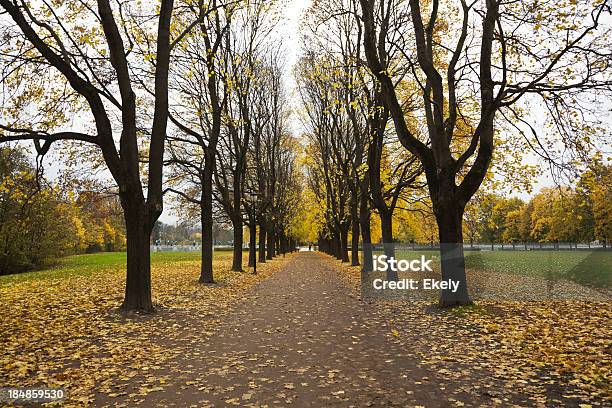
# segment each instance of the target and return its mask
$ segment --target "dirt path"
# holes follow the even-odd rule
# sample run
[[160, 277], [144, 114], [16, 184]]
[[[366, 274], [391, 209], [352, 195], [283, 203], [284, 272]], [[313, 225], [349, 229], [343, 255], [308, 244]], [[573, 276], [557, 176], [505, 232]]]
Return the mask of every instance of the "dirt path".
[[[447, 396], [452, 395], [471, 405], [486, 405], [487, 399], [469, 391], [463, 393], [459, 384], [448, 384], [426, 370], [417, 356], [427, 351], [414, 349], [422, 344], [416, 341], [413, 345], [397, 342], [390, 336], [385, 314], [375, 313], [376, 305], [359, 301], [358, 295], [352, 293], [323, 255], [315, 253], [299, 253], [277, 274], [252, 288], [248, 294], [220, 324], [215, 334], [207, 341], [191, 341], [191, 351], [162, 369], [171, 377], [163, 389], [148, 394], [141, 402], [143, 406], [276, 406], [290, 404], [294, 406], [453, 406]], [[96, 405], [116, 405], [117, 400], [97, 401]], [[197, 332], [197, 319], [191, 327]], [[415, 333], [415, 340], [423, 334]]]

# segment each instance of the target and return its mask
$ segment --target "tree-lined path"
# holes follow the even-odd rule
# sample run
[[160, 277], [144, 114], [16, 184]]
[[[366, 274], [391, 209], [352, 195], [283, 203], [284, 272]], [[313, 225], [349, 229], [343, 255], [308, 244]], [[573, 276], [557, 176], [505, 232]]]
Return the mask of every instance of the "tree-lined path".
[[[400, 342], [391, 334], [389, 310], [361, 301], [341, 277], [331, 258], [321, 254], [300, 252], [281, 271], [251, 289], [246, 297], [236, 304], [234, 312], [227, 315], [211, 338], [192, 345], [192, 351], [164, 367], [170, 378], [162, 390], [149, 393], [142, 403], [147, 406], [167, 405], [172, 406], [282, 405], [303, 406], [440, 406], [451, 405], [454, 398], [475, 403], [485, 403], [491, 399], [463, 392], [463, 384], [438, 378], [421, 365], [419, 355], [429, 352], [423, 348], [431, 334], [418, 327], [410, 334], [412, 341]], [[98, 403], [113, 405], [121, 400], [104, 396]], [[195, 316], [189, 330], [198, 331], [198, 320]], [[476, 369], [467, 381], [473, 381], [479, 375]]]

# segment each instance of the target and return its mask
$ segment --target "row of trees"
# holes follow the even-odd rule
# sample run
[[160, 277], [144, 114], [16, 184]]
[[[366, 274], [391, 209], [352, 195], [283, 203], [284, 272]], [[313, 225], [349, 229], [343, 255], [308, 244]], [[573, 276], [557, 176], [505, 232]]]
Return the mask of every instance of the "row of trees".
[[63, 255], [85, 252], [121, 250], [125, 248], [125, 230], [118, 200], [113, 196], [103, 196], [97, 193], [82, 192], [76, 196], [66, 185], [58, 183], [51, 185], [37, 173], [23, 150], [9, 147], [0, 147], [0, 275], [20, 272], [39, 267], [56, 258]]
[[[492, 172], [524, 166], [524, 152], [530, 151], [544, 159], [560, 175], [572, 174], [606, 144], [601, 118], [612, 91], [609, 19], [610, 7], [607, 1], [571, 2], [485, 0], [481, 1], [314, 0], [307, 23], [306, 54], [297, 72], [304, 107], [310, 156], [309, 185], [322, 210], [320, 246], [346, 261], [347, 229], [352, 228], [354, 244], [359, 226], [368, 263], [369, 217], [374, 210], [380, 218], [385, 251], [392, 254], [392, 213], [398, 207], [421, 211], [424, 188], [435, 218], [441, 247], [442, 278], [461, 282], [459, 291], [441, 291], [441, 306], [469, 304], [463, 252], [463, 222], [466, 206]], [[539, 106], [538, 115], [530, 114], [532, 106]]]
[[234, 270], [241, 270], [242, 226], [245, 216], [253, 230], [260, 225], [260, 251], [266, 247], [268, 257], [290, 246], [290, 220], [295, 210], [300, 181], [295, 162], [294, 141], [288, 133], [284, 93], [278, 72], [279, 58], [270, 44], [274, 2], [258, 0], [241, 1], [233, 0], [162, 0], [158, 3], [130, 1], [112, 3], [108, 0], [27, 3], [19, 0], [0, 0], [0, 60], [3, 104], [0, 113], [0, 142], [32, 140], [39, 156], [44, 156], [55, 143], [66, 149], [68, 141], [89, 162], [104, 170], [114, 180], [125, 220], [127, 245], [127, 273], [125, 297], [122, 308], [128, 310], [151, 311], [150, 239], [153, 228], [163, 209], [164, 196], [171, 191], [198, 207], [201, 213], [203, 254], [201, 282], [213, 282], [212, 257], [212, 221], [215, 210], [223, 210], [235, 228]]
[[478, 240], [490, 243], [507, 243], [512, 244], [533, 242], [544, 243], [566, 242], [571, 243], [589, 243], [595, 241], [602, 242], [605, 247], [612, 237], [612, 168], [608, 165], [596, 164], [581, 176], [575, 188], [545, 188], [526, 203], [517, 198], [506, 198], [492, 194], [478, 194], [468, 206], [464, 218], [464, 225], [467, 240], [471, 243]]
[[301, 189], [301, 181], [296, 162], [299, 144], [290, 133], [288, 101], [283, 79], [281, 50], [268, 39], [277, 24], [271, 16], [273, 4], [265, 1], [252, 1], [239, 5], [226, 5], [196, 25], [184, 39], [182, 45], [172, 58], [176, 73], [170, 80], [170, 89], [178, 98], [170, 104], [170, 121], [174, 125], [167, 138], [167, 162], [170, 174], [168, 191], [176, 194], [183, 214], [201, 216], [202, 234], [202, 261], [200, 281], [205, 284], [214, 282], [212, 255], [214, 218], [231, 225], [234, 232], [232, 271], [243, 271], [244, 227], [249, 227], [250, 251], [248, 266], [253, 266], [257, 260], [256, 247], [259, 247], [259, 263], [295, 247], [289, 221], [296, 215]]

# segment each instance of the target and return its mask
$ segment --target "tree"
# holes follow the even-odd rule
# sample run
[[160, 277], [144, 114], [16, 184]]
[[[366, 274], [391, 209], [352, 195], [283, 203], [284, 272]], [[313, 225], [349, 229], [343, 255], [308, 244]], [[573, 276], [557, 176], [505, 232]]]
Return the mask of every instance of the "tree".
[[[387, 126], [390, 118], [388, 109], [384, 106], [379, 84], [364, 65], [362, 53], [363, 47], [362, 41], [363, 31], [362, 22], [353, 16], [359, 11], [356, 0], [322, 0], [314, 2], [309, 11], [312, 35], [307, 38], [308, 47], [311, 52], [322, 57], [318, 61], [321, 65], [321, 78], [335, 94], [338, 109], [329, 112], [335, 125], [343, 122], [338, 118], [344, 118], [346, 131], [335, 130], [334, 134], [341, 138], [342, 145], [353, 149], [345, 161], [339, 160], [339, 169], [344, 173], [344, 182], [350, 190], [349, 208], [352, 227], [352, 257], [354, 266], [358, 263], [359, 228], [362, 232], [364, 259], [363, 270], [372, 270], [370, 212], [375, 209], [381, 220], [382, 239], [387, 256], [394, 256], [393, 216], [399, 202], [409, 202], [409, 193], [422, 187], [422, 171], [415, 157], [401, 148], [395, 132]], [[395, 59], [397, 49], [391, 45], [384, 50], [389, 62]], [[395, 271], [389, 270], [389, 279], [397, 279]], [[406, 85], [405, 93], [411, 92], [410, 87]]]
[[[467, 203], [479, 188], [490, 166], [496, 138], [496, 123], [506, 118], [519, 123], [515, 128], [530, 144], [535, 138], [536, 151], [552, 162], [557, 158], [534, 130], [531, 140], [525, 133], [534, 129], [520, 113], [519, 103], [540, 98], [557, 133], [551, 136], [561, 136], [563, 143], [583, 158], [590, 149], [595, 148], [593, 126], [577, 125], [576, 117], [585, 118], [588, 114], [575, 100], [590, 92], [609, 95], [611, 90], [610, 72], [609, 33], [604, 26], [603, 15], [610, 12], [609, 3], [600, 1], [587, 4], [570, 3], [563, 5], [534, 1], [516, 3], [491, 0], [468, 3], [464, 1], [443, 3], [436, 0], [430, 2], [386, 0], [360, 0], [364, 50], [369, 68], [380, 83], [385, 105], [389, 110], [402, 145], [419, 159], [424, 169], [441, 241], [442, 278], [460, 281], [460, 289], [454, 293], [445, 289], [441, 292], [440, 306], [452, 306], [469, 304], [463, 249], [462, 217]], [[401, 97], [389, 66], [384, 45], [390, 42], [400, 49], [405, 61], [412, 69], [412, 80], [419, 84], [423, 125], [427, 130], [427, 140], [421, 140], [408, 125]], [[412, 32], [397, 39], [395, 28], [401, 21], [410, 24]], [[471, 131], [468, 139], [457, 136], [462, 123]]]
[[[118, 188], [126, 224], [128, 260], [125, 297], [122, 306], [124, 310], [152, 311], [149, 239], [153, 225], [163, 210], [162, 173], [168, 109], [168, 83], [171, 42], [171, 26], [174, 4], [173, 0], [162, 0], [158, 9], [146, 9], [146, 5], [113, 8], [108, 0], [97, 0], [96, 7], [84, 2], [71, 2], [61, 8], [44, 3], [36, 6], [10, 0], [1, 0], [0, 5], [14, 23], [6, 28], [5, 44], [11, 51], [2, 54], [5, 68], [4, 84], [12, 90], [11, 106], [5, 108], [2, 115], [9, 118], [9, 123], [0, 125], [2, 130], [1, 141], [33, 140], [39, 154], [44, 155], [55, 141], [66, 140], [95, 144]], [[68, 115], [78, 112], [92, 118], [95, 130], [92, 134], [78, 130], [62, 131], [62, 126], [68, 123]], [[151, 126], [143, 132], [144, 122], [138, 111], [148, 108], [138, 101], [136, 89], [140, 85], [148, 89], [153, 105]], [[143, 154], [149, 156], [145, 187], [141, 176], [140, 161]], [[22, 109], [26, 106], [36, 112], [31, 118], [15, 117], [15, 109]], [[41, 75], [47, 82], [47, 89], [41, 89], [41, 83], [36, 79], [30, 83], [21, 82], [19, 78], [33, 78]], [[153, 14], [157, 22], [154, 34], [144, 28], [152, 24], [141, 24]], [[139, 144], [139, 135], [147, 134], [147, 154]], [[148, 74], [142, 60], [153, 62], [152, 74]], [[39, 91], [40, 98], [22, 99]]]
[[[291, 171], [297, 158], [293, 156], [299, 151], [299, 145], [292, 139], [289, 127], [290, 112], [286, 89], [283, 80], [283, 67], [282, 48], [277, 50], [267, 49], [254, 74], [259, 79], [253, 90], [255, 95], [251, 105], [253, 112], [250, 123], [253, 142], [249, 152], [247, 178], [253, 192], [257, 194], [254, 204], [248, 199], [243, 202], [248, 214], [254, 213], [256, 220], [251, 220], [251, 234], [255, 234], [256, 228], [255, 224], [259, 224], [259, 258], [260, 262], [273, 258], [281, 249], [277, 244], [279, 238], [283, 237], [288, 230], [286, 223], [292, 219], [287, 215], [292, 212], [297, 204], [290, 199], [294, 197], [300, 197], [300, 188], [293, 186], [294, 194], [287, 194], [288, 183], [293, 183], [295, 179], [294, 175], [286, 172]], [[252, 212], [251, 204], [257, 208]], [[256, 260], [251, 256], [251, 262]]]
[[253, 138], [252, 107], [257, 105], [256, 98], [260, 95], [256, 90], [258, 83], [257, 73], [266, 47], [265, 41], [275, 25], [265, 16], [272, 3], [268, 2], [250, 0], [245, 8], [241, 9], [234, 18], [235, 25], [230, 26], [228, 34], [228, 50], [226, 70], [223, 80], [228, 93], [225, 116], [221, 136], [218, 147], [218, 163], [214, 174], [217, 194], [216, 199], [220, 203], [231, 222], [234, 233], [234, 245], [232, 271], [242, 271], [243, 229], [243, 202], [245, 175], [247, 170], [249, 147]]
[[579, 236], [584, 237], [589, 241], [593, 238], [601, 241], [605, 247], [611, 241], [612, 235], [612, 166], [604, 164], [600, 160], [596, 160], [591, 164], [590, 168], [581, 175], [576, 191], [577, 200], [576, 209], [578, 218], [580, 222]]
[[213, 262], [213, 228], [214, 224], [213, 197], [214, 174], [217, 166], [217, 147], [221, 134], [223, 116], [227, 106], [228, 90], [224, 77], [229, 56], [228, 32], [235, 9], [232, 2], [226, 6], [214, 0], [203, 9], [195, 3], [190, 10], [194, 17], [187, 17], [187, 22], [193, 20], [198, 22], [184, 40], [173, 60], [176, 64], [177, 75], [173, 76], [171, 86], [180, 96], [179, 103], [171, 105], [170, 119], [178, 130], [168, 137], [170, 157], [169, 161], [176, 171], [172, 174], [170, 191], [180, 195], [188, 203], [198, 205], [202, 231], [201, 240], [202, 261], [199, 282], [204, 283], [214, 283]]
[[96, 191], [87, 190], [78, 192], [76, 200], [76, 204], [80, 211], [80, 218], [82, 222], [82, 227], [86, 236], [85, 241], [86, 248], [84, 248], [86, 252], [105, 251], [116, 251], [125, 250], [125, 225], [120, 201], [117, 195], [113, 194], [106, 194]]
[[89, 243], [82, 219], [84, 215], [71, 193], [61, 189], [59, 185], [50, 185], [39, 172], [29, 161], [23, 149], [0, 146], [0, 275], [22, 272], [44, 266], [57, 257], [80, 252], [85, 249]]

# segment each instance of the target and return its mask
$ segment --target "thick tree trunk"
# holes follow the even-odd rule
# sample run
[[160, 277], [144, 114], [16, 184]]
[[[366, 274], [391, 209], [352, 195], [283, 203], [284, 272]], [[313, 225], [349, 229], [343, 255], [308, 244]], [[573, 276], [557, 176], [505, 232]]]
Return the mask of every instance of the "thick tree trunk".
[[233, 255], [232, 266], [231, 270], [234, 271], [239, 272], [243, 271], [242, 266], [243, 233], [243, 223], [241, 217], [237, 217], [233, 223], [234, 232], [233, 230], [233, 237], [234, 241], [233, 246]]
[[284, 255], [285, 253], [284, 246], [285, 248], [284, 241], [284, 235], [280, 234], [279, 233], [278, 243], [279, 253], [280, 255]]
[[348, 226], [341, 228], [340, 238], [341, 258], [342, 263], [343, 262], [349, 262], [348, 247]]
[[125, 296], [121, 309], [127, 311], [138, 311], [150, 313], [154, 310], [152, 303], [151, 292], [150, 240], [150, 236], [152, 231], [152, 224], [149, 218], [146, 210], [144, 204], [139, 205], [131, 205], [129, 209], [124, 204], [124, 217], [126, 224], [127, 254], [127, 272]]
[[[382, 238], [383, 244], [389, 244], [393, 244], [393, 233], [392, 218], [392, 214], [382, 212], [380, 215], [381, 223], [381, 228]], [[389, 246], [385, 245], [385, 253], [389, 256], [394, 255], [394, 246], [390, 245]], [[392, 251], [387, 254], [387, 250]]]
[[352, 215], [351, 217], [352, 221], [351, 240], [351, 266], [360, 266], [359, 255], [359, 245], [360, 223], [356, 205], [352, 211]]
[[[392, 214], [390, 211], [379, 211], [380, 215], [381, 223], [381, 228], [384, 253], [387, 257], [388, 261], [391, 257], [395, 258], [395, 249], [393, 239]], [[392, 281], [396, 281], [399, 279], [398, 275], [397, 270], [392, 270], [390, 266], [387, 270], [387, 280]]]
[[368, 272], [373, 270], [373, 264], [371, 239], [371, 235], [370, 214], [368, 204], [368, 198], [366, 194], [362, 194], [360, 201], [360, 207], [359, 216], [363, 250], [362, 272]]
[[333, 236], [333, 250], [334, 255], [337, 259], [342, 261], [342, 242], [341, 235], [339, 232], [335, 232]]
[[201, 212], [202, 236], [201, 241], [202, 245], [201, 250], [202, 259], [201, 260], [201, 269], [199, 281], [201, 283], [214, 283], [213, 268], [213, 229], [212, 206], [201, 204]]
[[209, 159], [207, 156], [207, 161], [205, 167], [202, 182], [202, 190], [200, 206], [201, 208], [201, 218], [202, 236], [201, 240], [202, 246], [201, 250], [202, 254], [201, 267], [201, 271], [199, 281], [201, 283], [214, 283], [213, 266], [213, 221], [212, 198], [212, 166], [215, 165], [211, 163], [211, 167], [208, 167]]
[[274, 228], [269, 228], [268, 232], [267, 233], [267, 250], [266, 259], [269, 260], [273, 259], [275, 255], [275, 243]]
[[460, 284], [454, 294], [451, 290], [442, 290], [439, 303], [443, 307], [452, 307], [456, 306], [467, 305], [471, 303], [468, 292], [463, 247], [462, 224], [463, 208], [454, 201], [445, 205], [438, 205], [435, 211], [439, 230], [442, 274], [442, 280], [445, 281], [451, 280]]
[[257, 255], [256, 250], [256, 237], [257, 233], [255, 220], [253, 219], [250, 224], [249, 239], [249, 252], [248, 267], [254, 267], [256, 262]]
[[265, 263], [266, 259], [266, 228], [260, 223], [259, 228], [260, 226], [259, 233], [259, 243], [258, 254], [259, 262], [261, 263]]

